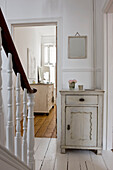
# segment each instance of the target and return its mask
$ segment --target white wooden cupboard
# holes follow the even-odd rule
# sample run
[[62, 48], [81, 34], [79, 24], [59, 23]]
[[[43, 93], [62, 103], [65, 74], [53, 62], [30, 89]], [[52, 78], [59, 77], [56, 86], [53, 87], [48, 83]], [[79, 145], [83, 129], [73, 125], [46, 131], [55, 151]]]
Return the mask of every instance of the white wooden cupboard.
[[105, 93], [101, 90], [97, 90], [91, 91], [92, 90], [87, 91], [67, 90], [62, 90], [60, 91], [61, 95], [61, 152], [64, 153], [66, 149], [90, 149], [97, 150], [97, 154], [101, 154], [102, 148], [102, 142], [103, 122], [103, 93]]
[[44, 84], [40, 83], [42, 84], [31, 84], [30, 86], [33, 88], [37, 89], [37, 93], [35, 94], [35, 98], [34, 103], [35, 101], [34, 108], [34, 112], [41, 113], [46, 113], [48, 115], [50, 110], [51, 110], [52, 107], [54, 107], [54, 85], [52, 84]]

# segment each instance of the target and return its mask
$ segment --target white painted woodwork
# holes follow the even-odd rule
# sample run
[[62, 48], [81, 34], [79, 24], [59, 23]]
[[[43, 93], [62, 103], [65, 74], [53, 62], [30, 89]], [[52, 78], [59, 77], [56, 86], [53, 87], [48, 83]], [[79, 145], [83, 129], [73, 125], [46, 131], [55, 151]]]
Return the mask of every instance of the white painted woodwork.
[[[79, 95], [74, 96], [70, 95], [71, 96], [66, 96], [66, 105], [77, 105], [90, 104], [97, 104], [98, 103], [97, 98], [97, 96], [87, 96], [89, 95], [83, 96], [85, 95], [81, 96], [83, 95], [79, 96]], [[82, 97], [84, 100], [84, 102], [79, 101]]]
[[22, 161], [26, 163], [27, 165], [27, 89], [24, 89], [23, 100], [23, 132], [22, 147]]
[[113, 4], [112, 0], [108, 0], [106, 3], [106, 5], [104, 7], [104, 41], [104, 61], [103, 77], [104, 83], [105, 94], [104, 101], [104, 131], [106, 135], [104, 135], [104, 137], [106, 140], [106, 145], [105, 149], [110, 150], [113, 148], [113, 146], [112, 141], [113, 143], [112, 132], [113, 120], [112, 111], [112, 107], [113, 89], [113, 83], [112, 76], [113, 66], [112, 68], [113, 62], [113, 43], [113, 11], [111, 10], [113, 6]]
[[36, 168], [34, 169], [39, 170], [40, 170], [42, 163], [41, 159], [40, 161], [36, 160], [35, 162], [35, 166]]
[[112, 149], [113, 145], [112, 147], [112, 141], [113, 141], [112, 137], [111, 133], [112, 134], [113, 118], [113, 106], [112, 102], [113, 96], [113, 82], [112, 78], [113, 66], [112, 68], [113, 64], [113, 47], [112, 49], [113, 45], [113, 14], [107, 14], [107, 25], [108, 23], [107, 28], [108, 29], [107, 36], [107, 81], [106, 79], [107, 87], [106, 91], [107, 93], [107, 104], [106, 102], [107, 108], [106, 112], [107, 116], [107, 145], [110, 146], [106, 149]]
[[5, 147], [0, 145], [0, 170], [30, 170], [30, 168], [24, 163], [19, 159], [12, 153], [8, 151]]
[[35, 97], [34, 101], [35, 99], [34, 112], [46, 113], [50, 113], [49, 112], [52, 107], [53, 105], [54, 107], [54, 100], [52, 103], [52, 99], [54, 96], [54, 85], [52, 84], [31, 84], [30, 86], [33, 88], [37, 89], [37, 93], [36, 93]]
[[102, 90], [98, 90], [92, 91], [91, 90], [87, 91], [67, 90], [61, 90], [61, 105], [62, 103], [61, 110], [61, 117], [62, 115], [61, 122], [61, 152], [65, 154], [65, 149], [93, 149], [97, 150], [97, 154], [101, 154], [102, 147], [103, 119], [103, 112], [102, 114], [103, 106], [103, 92]]
[[68, 167], [69, 170], [73, 169], [74, 166], [76, 168], [73, 170], [79, 170], [80, 169], [79, 156], [78, 157], [79, 153], [78, 152], [80, 151], [76, 150], [78, 151], [69, 153], [69, 159], [68, 157], [69, 162]]
[[96, 146], [96, 141], [97, 141], [96, 137], [97, 127], [97, 108], [95, 107], [67, 107], [66, 110], [66, 129], [67, 129], [67, 126], [70, 125], [70, 130], [67, 130], [66, 131], [66, 145], [77, 146]]
[[45, 160], [43, 165], [42, 170], [53, 170], [54, 168], [54, 160]]
[[43, 138], [35, 138], [34, 148], [34, 152], [36, 152], [41, 142], [41, 139]]
[[[49, 144], [49, 140], [50, 141], [47, 137], [46, 139], [44, 138], [35, 138], [35, 142], [34, 151], [35, 155], [34, 153], [35, 163], [35, 168], [36, 170], [40, 170], [40, 168], [42, 164], [43, 159], [45, 155], [45, 153]], [[37, 151], [38, 149], [38, 153]]]
[[50, 139], [48, 138], [44, 139], [46, 138], [42, 138], [40, 142], [39, 146], [37, 150], [38, 150], [38, 152], [36, 151], [35, 155], [35, 159], [39, 158], [37, 159], [39, 160], [43, 160], [44, 155], [45, 157], [46, 151], [49, 145]]
[[56, 142], [56, 138], [51, 138], [50, 143], [48, 149], [48, 151], [45, 157], [45, 160], [51, 160], [51, 161], [55, 159], [56, 157], [56, 153], [57, 147]]
[[[102, 156], [103, 159], [106, 165], [107, 169], [112, 170], [113, 168], [113, 152], [111, 151], [103, 151]], [[98, 159], [98, 158], [99, 157], [95, 158]], [[101, 162], [102, 162], [102, 161], [101, 160]]]
[[[36, 163], [35, 162], [36, 168], [35, 166], [36, 170], [44, 169], [43, 170], [82, 170], [112, 170], [113, 164], [113, 153], [110, 151], [104, 151], [103, 150], [102, 155], [96, 155], [94, 152], [86, 150], [68, 150], [65, 155], [58, 152], [58, 151], [54, 149], [56, 146], [57, 140], [59, 139], [52, 139], [48, 138], [48, 144], [47, 142], [47, 138], [35, 138], [36, 146], [38, 146], [35, 153]], [[40, 158], [39, 150], [45, 154], [42, 154], [41, 159]], [[50, 154], [54, 154], [53, 158], [51, 159], [52, 158], [48, 155], [52, 155]], [[47, 147], [44, 147], [44, 143], [47, 144]], [[42, 144], [43, 141], [43, 146]]]
[[42, 169], [42, 170], [46, 170], [44, 169], [49, 170], [53, 170], [54, 168], [54, 164], [56, 156], [56, 139], [55, 138], [51, 138], [49, 141], [49, 144], [47, 148], [47, 154], [45, 156], [44, 163]]
[[56, 154], [55, 165], [54, 170], [63, 170], [61, 169], [66, 170], [67, 170], [67, 166], [68, 162], [67, 161], [68, 155], [64, 155], [59, 153]]
[[[15, 85], [14, 90], [14, 125], [16, 125], [16, 75], [15, 77], [15, 81], [14, 85], [15, 83], [14, 87]], [[21, 121], [23, 118], [23, 90], [21, 88], [20, 95], [20, 109], [21, 117]]]
[[15, 145], [15, 155], [19, 158], [21, 159], [21, 127], [20, 122], [21, 118], [20, 107], [20, 75], [18, 72], [17, 74], [16, 89], [16, 130]]
[[27, 165], [33, 170], [35, 170], [35, 166], [34, 153], [34, 94], [32, 94], [28, 93], [27, 97], [28, 95], [28, 121], [27, 136]]
[[0, 144], [3, 144], [2, 140], [3, 142], [2, 130], [3, 132], [2, 127], [2, 120], [3, 122], [2, 117], [2, 113], [3, 115], [2, 108], [2, 58], [1, 53], [2, 47], [1, 49], [2, 44], [2, 40], [1, 31], [1, 26], [0, 29]]
[[12, 56], [9, 52], [8, 57], [8, 68], [7, 72], [8, 72], [7, 76], [8, 82], [8, 88], [7, 86], [8, 92], [8, 117], [7, 121], [6, 134], [6, 145], [7, 149], [13, 153], [14, 153], [14, 131], [13, 118], [12, 103]]
[[90, 152], [90, 157], [91, 155], [92, 162], [94, 166], [94, 170], [107, 170], [106, 165], [103, 160], [102, 156], [98, 155], [94, 155], [96, 154], [92, 152]]

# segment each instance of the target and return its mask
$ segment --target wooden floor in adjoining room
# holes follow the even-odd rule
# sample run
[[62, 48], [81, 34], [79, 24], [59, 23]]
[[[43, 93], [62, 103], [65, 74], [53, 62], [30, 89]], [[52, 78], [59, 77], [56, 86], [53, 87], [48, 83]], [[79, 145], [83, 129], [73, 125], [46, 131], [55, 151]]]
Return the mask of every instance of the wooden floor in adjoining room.
[[35, 114], [34, 121], [34, 133], [35, 137], [39, 137], [52, 138], [56, 138], [57, 136], [57, 129], [56, 114], [56, 106], [55, 104], [54, 108], [52, 108], [48, 116], [45, 114]]
[[62, 154], [56, 151], [56, 145], [57, 139], [55, 138], [35, 138], [35, 170], [113, 170], [113, 153], [110, 151], [103, 151], [102, 156], [100, 155], [96, 155], [94, 152], [86, 150], [69, 150], [65, 153], [67, 154]]
[[[52, 138], [57, 138], [57, 119], [56, 106], [55, 104], [54, 108], [52, 108], [48, 116], [45, 114], [35, 114], [34, 119], [34, 136], [37, 137]], [[23, 119], [21, 122], [21, 136], [23, 136]]]

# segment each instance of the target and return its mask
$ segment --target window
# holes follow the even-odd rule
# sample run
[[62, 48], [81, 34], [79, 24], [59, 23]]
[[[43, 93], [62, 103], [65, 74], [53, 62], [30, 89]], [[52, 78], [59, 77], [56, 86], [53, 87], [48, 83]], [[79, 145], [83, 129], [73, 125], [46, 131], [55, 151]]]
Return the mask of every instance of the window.
[[43, 53], [42, 51], [43, 57], [42, 56], [43, 60], [43, 62], [42, 60], [43, 65], [54, 65], [55, 67], [56, 59], [56, 46], [53, 44], [44, 44], [43, 47]]

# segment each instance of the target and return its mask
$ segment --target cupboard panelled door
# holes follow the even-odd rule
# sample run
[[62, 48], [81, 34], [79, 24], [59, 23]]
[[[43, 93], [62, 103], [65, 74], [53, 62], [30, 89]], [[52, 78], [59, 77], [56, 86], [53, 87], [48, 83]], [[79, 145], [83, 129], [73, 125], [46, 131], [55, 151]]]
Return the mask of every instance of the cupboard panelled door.
[[66, 107], [66, 145], [83, 146], [96, 146], [96, 141], [97, 141], [96, 137], [97, 131], [97, 117], [98, 112], [97, 107]]

